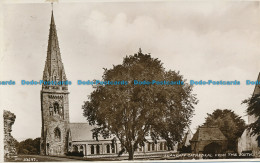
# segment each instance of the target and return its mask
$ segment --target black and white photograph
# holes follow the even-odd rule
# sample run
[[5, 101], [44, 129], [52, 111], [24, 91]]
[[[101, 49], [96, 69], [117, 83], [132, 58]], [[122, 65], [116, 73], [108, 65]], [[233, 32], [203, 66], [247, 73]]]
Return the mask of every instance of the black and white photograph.
[[188, 162], [231, 161], [260, 161], [260, 59], [260, 5], [260, 1], [191, 0], [50, 0], [3, 0], [0, 5], [0, 105], [2, 134], [0, 136], [0, 162], [74, 162], [78, 161], [147, 162], [175, 162], [184, 161]]

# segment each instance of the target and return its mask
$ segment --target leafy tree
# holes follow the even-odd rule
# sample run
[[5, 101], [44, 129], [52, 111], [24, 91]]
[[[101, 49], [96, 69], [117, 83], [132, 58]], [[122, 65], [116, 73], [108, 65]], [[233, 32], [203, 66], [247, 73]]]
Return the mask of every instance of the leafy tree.
[[[197, 99], [192, 93], [192, 87], [188, 85], [181, 75], [177, 72], [171, 70], [167, 71], [164, 68], [160, 60], [152, 58], [150, 55], [141, 53], [141, 48], [138, 53], [124, 58], [122, 64], [117, 65], [110, 69], [104, 69], [103, 80], [106, 81], [128, 81], [128, 85], [98, 85], [91, 94], [88, 101], [84, 102], [83, 109], [83, 114], [87, 119], [90, 125], [96, 125], [92, 132], [96, 135], [101, 135], [105, 138], [111, 135], [115, 135], [122, 144], [122, 149], [125, 149], [129, 154], [129, 159], [133, 160], [134, 151], [139, 146], [143, 146], [148, 135], [150, 135], [154, 142], [160, 138], [166, 139], [168, 148], [172, 149], [176, 142], [181, 140], [185, 127], [189, 125], [194, 109], [194, 105], [197, 104]], [[159, 81], [182, 81], [184, 85], [133, 85], [134, 80], [145, 81], [143, 80], [150, 81], [154, 80]]]
[[23, 141], [16, 143], [16, 147], [18, 152], [18, 154], [25, 154], [36, 155], [40, 154], [40, 138], [38, 138], [34, 139], [34, 140], [30, 138], [31, 139], [27, 139]]
[[247, 99], [242, 102], [245, 104], [247, 104], [248, 108], [247, 109], [247, 114], [253, 116], [257, 117], [256, 118], [256, 121], [253, 123], [249, 124], [248, 129], [251, 129], [252, 130], [251, 135], [260, 135], [260, 94], [256, 94], [252, 96], [253, 97]]
[[219, 128], [226, 137], [228, 140], [228, 150], [236, 151], [237, 147], [237, 140], [242, 134], [246, 127], [245, 121], [231, 110], [226, 109], [222, 110], [220, 109], [216, 109], [212, 114], [208, 114], [208, 118], [207, 116], [206, 121], [203, 125], [214, 126], [220, 127]]

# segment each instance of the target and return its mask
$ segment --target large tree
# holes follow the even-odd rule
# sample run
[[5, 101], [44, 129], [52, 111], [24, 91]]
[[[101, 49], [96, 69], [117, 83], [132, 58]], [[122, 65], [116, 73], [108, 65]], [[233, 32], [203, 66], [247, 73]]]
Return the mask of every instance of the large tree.
[[238, 151], [237, 150], [237, 140], [242, 134], [246, 127], [245, 121], [239, 116], [238, 115], [234, 113], [234, 111], [226, 109], [222, 110], [220, 109], [216, 109], [212, 114], [208, 114], [208, 115], [204, 124], [204, 125], [211, 126], [215, 126], [219, 127], [219, 128], [226, 137], [228, 140], [228, 150]]
[[[171, 149], [176, 142], [181, 140], [184, 130], [190, 123], [190, 118], [192, 117], [194, 109], [194, 105], [197, 104], [197, 100], [192, 92], [192, 87], [188, 85], [181, 75], [177, 72], [171, 70], [167, 71], [164, 68], [160, 60], [151, 57], [151, 55], [143, 54], [140, 49], [137, 54], [125, 57], [122, 64], [117, 65], [110, 69], [105, 69], [103, 76], [103, 81], [128, 81], [128, 85], [98, 85], [91, 94], [88, 101], [84, 102], [83, 108], [84, 110], [84, 115], [90, 124], [98, 126], [93, 131], [95, 135], [101, 135], [106, 138], [110, 135], [115, 135], [120, 142], [122, 146], [129, 154], [129, 160], [133, 159], [134, 151], [139, 146], [143, 146], [147, 136], [150, 135], [154, 142], [160, 138], [167, 140], [167, 146]], [[145, 81], [143, 80], [150, 81], [154, 80], [159, 81], [182, 81], [184, 85], [133, 85], [134, 80]]]
[[256, 94], [254, 95], [250, 98], [247, 99], [242, 102], [246, 104], [247, 104], [248, 108], [247, 109], [247, 114], [252, 116], [256, 117], [256, 121], [253, 123], [249, 124], [248, 129], [252, 130], [251, 135], [260, 135], [260, 94]]

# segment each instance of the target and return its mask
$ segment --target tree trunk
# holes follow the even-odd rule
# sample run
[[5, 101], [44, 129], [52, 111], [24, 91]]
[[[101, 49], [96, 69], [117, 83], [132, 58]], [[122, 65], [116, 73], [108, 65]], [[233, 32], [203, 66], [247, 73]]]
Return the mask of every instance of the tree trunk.
[[129, 152], [129, 156], [128, 160], [134, 160], [134, 151], [133, 150], [129, 150], [128, 154]]

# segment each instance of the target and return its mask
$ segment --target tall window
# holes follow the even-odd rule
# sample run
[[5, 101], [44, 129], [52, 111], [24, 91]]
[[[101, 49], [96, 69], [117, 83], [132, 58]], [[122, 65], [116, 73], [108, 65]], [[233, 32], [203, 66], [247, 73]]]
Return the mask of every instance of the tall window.
[[152, 150], [150, 148], [150, 145], [152, 144], [148, 143], [148, 151]]
[[46, 153], [48, 156], [50, 151], [48, 150], [50, 150], [50, 146], [48, 142], [47, 145], [47, 149]]
[[115, 147], [116, 146], [112, 147], [112, 153], [115, 153]]
[[155, 149], [155, 145], [156, 144], [152, 143], [152, 151], [156, 150]]
[[99, 154], [100, 154], [100, 146], [98, 144], [96, 147], [96, 153]]
[[56, 103], [54, 103], [54, 112], [55, 114], [59, 114], [59, 105], [56, 101]]
[[94, 154], [94, 145], [91, 145], [91, 154]]
[[163, 150], [163, 143], [161, 141], [160, 146], [160, 150]]
[[59, 129], [60, 128], [56, 128], [54, 132], [55, 138], [56, 141], [60, 141], [61, 139], [61, 133]]
[[110, 145], [108, 143], [106, 147], [107, 149], [107, 153], [110, 153]]

